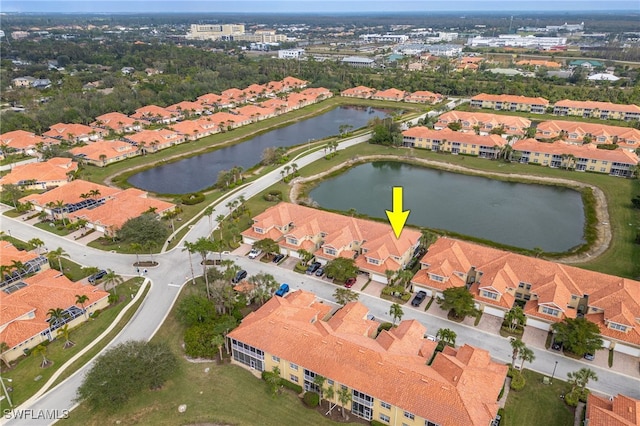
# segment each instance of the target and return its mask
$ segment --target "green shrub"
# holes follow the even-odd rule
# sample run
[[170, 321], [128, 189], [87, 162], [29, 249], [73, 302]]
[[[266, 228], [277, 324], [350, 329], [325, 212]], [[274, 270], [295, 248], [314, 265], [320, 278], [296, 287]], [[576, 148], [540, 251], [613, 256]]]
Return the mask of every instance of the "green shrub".
[[295, 266], [294, 269], [296, 272], [305, 273], [307, 268], [308, 267], [304, 266], [302, 262], [298, 262]]
[[204, 194], [200, 193], [190, 193], [184, 195], [180, 198], [181, 202], [186, 205], [193, 205], [198, 204], [204, 201], [206, 199], [205, 198]]
[[375, 420], [371, 420], [370, 423], [371, 426], [385, 426], [388, 424]]
[[403, 295], [402, 293], [401, 300], [405, 302], [406, 302], [411, 298], [411, 294], [409, 293], [404, 293]]
[[503, 397], [505, 389], [505, 388], [504, 384], [499, 394], [497, 399], [498, 401]]
[[564, 399], [566, 404], [572, 407], [576, 407], [578, 404], [579, 400], [579, 396], [578, 392], [573, 391], [575, 392], [570, 392], [566, 394]]
[[510, 386], [510, 389], [517, 391], [521, 390], [525, 387], [526, 381], [523, 375], [519, 372], [517, 372], [512, 378]]
[[393, 326], [393, 324], [389, 322], [384, 322], [383, 324], [382, 322], [378, 328], [378, 332], [382, 331], [383, 330], [390, 330]]
[[273, 190], [263, 195], [263, 197], [265, 201], [275, 202], [278, 201], [282, 201], [282, 191], [278, 190]]
[[289, 389], [294, 391], [298, 394], [302, 393], [302, 387], [299, 385], [284, 379], [282, 379], [281, 382], [281, 386], [282, 386]]
[[316, 392], [306, 391], [303, 397], [304, 404], [311, 408], [314, 408], [318, 406], [320, 401], [319, 395]]

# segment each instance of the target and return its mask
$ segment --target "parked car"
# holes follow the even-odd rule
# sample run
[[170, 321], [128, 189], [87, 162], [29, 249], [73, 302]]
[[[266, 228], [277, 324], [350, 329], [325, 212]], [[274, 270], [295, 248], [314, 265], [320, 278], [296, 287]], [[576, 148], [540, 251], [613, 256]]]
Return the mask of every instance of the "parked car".
[[283, 283], [278, 289], [275, 293], [276, 296], [283, 297], [290, 289], [289, 285], [287, 283]]
[[551, 347], [552, 350], [561, 351], [562, 349], [562, 343], [560, 342], [553, 342], [552, 346]]
[[107, 271], [105, 270], [100, 270], [100, 271], [88, 277], [88, 282], [95, 285], [96, 282], [100, 279], [107, 275]]
[[584, 355], [584, 359], [589, 361], [593, 361], [595, 357], [596, 356], [592, 353], [587, 353]]
[[247, 271], [243, 270], [240, 270], [232, 280], [233, 283], [238, 283], [242, 280], [247, 277]]
[[424, 337], [425, 339], [436, 342], [437, 340], [436, 336], [431, 335], [427, 334], [425, 334]]
[[348, 278], [345, 282], [345, 285], [343, 285], [347, 288], [351, 288], [356, 282], [356, 278], [354, 277], [350, 277], [352, 278]]
[[262, 252], [262, 250], [253, 248], [255, 249], [253, 249], [251, 250], [248, 255], [249, 259], [254, 259], [258, 257]]
[[321, 263], [317, 262], [313, 262], [313, 263], [309, 265], [306, 271], [306, 273], [310, 275], [316, 272], [318, 268], [322, 267], [321, 266]]
[[283, 254], [279, 254], [275, 256], [273, 260], [274, 263], [278, 263], [286, 256]]
[[320, 277], [324, 275], [324, 268], [321, 267], [317, 269], [315, 273], [316, 276]]
[[417, 307], [424, 301], [427, 295], [426, 292], [421, 290], [422, 291], [418, 291], [416, 295], [413, 299], [411, 303], [412, 306]]

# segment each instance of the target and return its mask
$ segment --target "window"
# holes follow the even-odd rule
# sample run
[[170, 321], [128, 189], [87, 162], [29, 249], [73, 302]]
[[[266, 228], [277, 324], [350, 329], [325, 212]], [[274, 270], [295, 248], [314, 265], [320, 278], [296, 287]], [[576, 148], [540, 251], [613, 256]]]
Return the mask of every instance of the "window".
[[526, 290], [530, 290], [531, 288], [531, 284], [526, 284], [525, 288]]
[[546, 306], [543, 306], [542, 309], [542, 313], [553, 316], [558, 316], [559, 312], [559, 310], [558, 309], [554, 309]]
[[406, 411], [404, 413], [404, 417], [408, 418], [409, 419], [414, 420], [415, 416], [414, 414]]
[[627, 331], [627, 326], [626, 326], [612, 322], [609, 322], [609, 328], [611, 329], [620, 331], [625, 332]]
[[380, 401], [380, 404], [382, 408], [389, 409], [391, 408], [391, 404], [388, 403], [383, 401]]
[[525, 285], [523, 282], [520, 282], [518, 286], [520, 288], [524, 288], [524, 284]]
[[275, 362], [280, 362], [280, 358], [274, 355], [273, 354], [272, 359]]
[[428, 420], [425, 420], [425, 426], [439, 426], [439, 425], [435, 423]]
[[444, 281], [444, 278], [441, 276], [433, 274], [429, 274], [430, 278], [431, 279], [435, 281], [442, 282]]
[[298, 369], [298, 366], [296, 364], [292, 363], [290, 363], [290, 368], [295, 371], [299, 370]]
[[498, 296], [496, 293], [487, 291], [483, 291], [482, 294], [482, 296], [490, 299], [497, 300]]
[[298, 240], [294, 237], [287, 237], [286, 242], [293, 245], [298, 245]]
[[254, 227], [254, 231], [259, 234], [263, 234], [264, 232], [264, 230], [262, 228]]
[[367, 257], [367, 262], [371, 264], [378, 265], [380, 264], [380, 261], [378, 259]]
[[390, 417], [384, 414], [380, 414], [379, 417], [380, 420], [384, 422], [389, 423], [390, 421]]
[[323, 248], [325, 254], [326, 254], [330, 255], [335, 256], [337, 252], [336, 251], [335, 249], [327, 247]]
[[292, 374], [290, 374], [290, 381], [295, 382], [293, 383], [298, 383], [298, 377]]

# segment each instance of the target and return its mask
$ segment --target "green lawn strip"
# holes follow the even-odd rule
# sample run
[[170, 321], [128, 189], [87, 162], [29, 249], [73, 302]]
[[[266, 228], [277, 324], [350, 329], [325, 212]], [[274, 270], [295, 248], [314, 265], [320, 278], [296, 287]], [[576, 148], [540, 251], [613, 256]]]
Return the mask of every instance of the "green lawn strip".
[[[88, 362], [113, 340], [122, 330], [133, 316], [146, 297], [146, 295], [150, 289], [150, 286], [147, 286], [142, 295], [120, 320], [115, 328], [90, 350], [80, 357], [65, 370], [52, 385], [51, 389], [73, 374]], [[144, 278], [138, 277], [129, 281], [137, 280], [139, 282], [138, 287], [133, 288], [131, 292], [129, 291], [123, 293], [125, 296], [125, 302], [120, 309], [121, 310], [128, 304], [131, 299], [131, 295], [137, 293], [137, 290], [144, 280]]]
[[[88, 321], [71, 330], [70, 340], [77, 344], [67, 350], [63, 348], [64, 342], [62, 338], [48, 344], [46, 357], [55, 363], [50, 367], [43, 369], [39, 366], [43, 358], [31, 355], [22, 359], [13, 369], [3, 374], [4, 378], [12, 378], [13, 384], [12, 403], [17, 406], [35, 394], [62, 365], [94, 340], [111, 324], [118, 314], [131, 300], [130, 294], [137, 292], [141, 278], [135, 278], [124, 283], [118, 287], [119, 293], [123, 296], [124, 301], [100, 313], [97, 318]], [[39, 376], [39, 380], [34, 380]]]
[[61, 236], [65, 236], [69, 234], [74, 231], [64, 228], [59, 230], [55, 224], [53, 227], [51, 222], [39, 222], [32, 225], [38, 228], [57, 235]]
[[[91, 275], [91, 271], [74, 262], [70, 260], [65, 258], [60, 259], [62, 265], [65, 276], [72, 281], [78, 281], [82, 279]], [[50, 262], [50, 266], [54, 269], [58, 270], [58, 261], [57, 260]], [[88, 265], [86, 266], [90, 267], [93, 265]]]
[[[175, 319], [175, 313], [178, 302], [152, 340], [166, 342], [174, 352], [179, 355], [179, 367], [167, 383], [159, 390], [145, 390], [137, 395], [116, 412], [93, 412], [84, 403], [76, 408], [65, 422], [71, 425], [95, 425], [114, 424], [119, 421], [123, 424], [151, 424], [156, 425], [203, 424], [263, 425], [267, 426], [294, 425], [329, 425], [334, 424], [314, 410], [307, 409], [297, 397], [288, 391], [276, 396], [271, 396], [264, 382], [243, 368], [228, 364], [219, 365], [215, 362], [191, 363], [184, 358], [181, 344], [185, 328]], [[195, 293], [204, 294], [204, 284], [199, 280], [196, 286], [184, 286], [179, 298]], [[185, 413], [178, 413], [179, 404], [186, 404], [187, 408]], [[209, 372], [205, 374], [205, 368], [210, 368]]]
[[19, 212], [14, 208], [11, 210], [6, 211], [2, 214], [8, 217], [15, 218], [23, 215], [25, 213], [23, 212]]
[[560, 396], [570, 391], [570, 384], [554, 377], [553, 383], [549, 385], [542, 384], [544, 375], [525, 369], [522, 373], [526, 380], [526, 386], [520, 391], [510, 390], [505, 407], [505, 415], [501, 422], [501, 426], [537, 426], [541, 425], [554, 426], [565, 426], [573, 424], [574, 410], [566, 404]]

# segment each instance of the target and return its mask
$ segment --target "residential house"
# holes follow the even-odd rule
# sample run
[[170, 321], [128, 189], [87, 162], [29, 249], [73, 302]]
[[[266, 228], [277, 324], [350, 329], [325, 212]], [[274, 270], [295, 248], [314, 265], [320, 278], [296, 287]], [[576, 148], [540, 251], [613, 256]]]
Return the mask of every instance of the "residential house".
[[640, 400], [619, 394], [610, 398], [598, 396], [590, 392], [587, 398], [586, 414], [584, 424], [590, 426], [640, 426]]
[[432, 151], [439, 151], [448, 152], [454, 154], [460, 154], [477, 156], [481, 158], [487, 158], [494, 159], [498, 157], [502, 147], [507, 145], [506, 139], [494, 134], [485, 136], [478, 135], [471, 133], [456, 132], [447, 128], [439, 131], [433, 130], [426, 127], [416, 126], [403, 131], [403, 146], [414, 148], [428, 149]]
[[176, 114], [164, 108], [154, 105], [149, 105], [136, 109], [135, 113], [130, 116], [137, 120], [146, 122], [147, 123], [158, 123], [169, 124], [178, 120], [177, 114]]
[[246, 101], [246, 97], [245, 93], [241, 90], [236, 88], [231, 88], [221, 92], [221, 97], [227, 99], [236, 103], [242, 103]]
[[43, 211], [57, 219], [67, 218], [68, 213], [84, 208], [96, 206], [121, 191], [120, 189], [110, 187], [78, 179], [61, 186], [47, 191], [41, 194], [30, 194], [20, 199], [21, 203], [31, 202], [36, 211]]
[[71, 179], [71, 175], [78, 170], [78, 163], [68, 158], [59, 158], [55, 157], [43, 162], [31, 163], [14, 166], [10, 172], [0, 178], [0, 191], [5, 184], [11, 184], [19, 186], [25, 190], [41, 190], [64, 185], [68, 183]]
[[587, 118], [612, 119], [628, 121], [635, 120], [640, 120], [640, 106], [636, 105], [615, 104], [608, 102], [582, 101], [565, 100], [557, 101], [554, 107], [553, 114], [561, 116], [579, 116]]
[[[35, 251], [19, 250], [8, 241], [0, 240], [0, 266], [8, 268], [8, 272], [3, 272], [0, 276], [0, 289], [3, 291], [11, 284], [22, 279], [24, 277], [29, 275], [49, 268], [48, 258]], [[22, 264], [22, 269], [18, 269], [19, 264]], [[2, 312], [2, 306], [0, 303], [0, 312]], [[14, 262], [20, 262], [17, 264]]]
[[523, 60], [516, 62], [516, 66], [528, 66], [538, 68], [544, 68], [557, 69], [561, 68], [561, 64], [557, 62], [553, 61], [541, 60]]
[[12, 87], [15, 88], [30, 87], [32, 84], [36, 79], [37, 78], [29, 76], [25, 76], [23, 77], [19, 77], [12, 79]]
[[246, 105], [241, 107], [230, 110], [231, 113], [250, 118], [254, 122], [260, 121], [269, 118], [277, 116], [274, 108], [267, 108], [259, 106], [253, 105]]
[[429, 247], [427, 253], [421, 260], [421, 268], [411, 281], [415, 290], [425, 290], [429, 296], [441, 297], [444, 290], [448, 288], [466, 286], [475, 298], [476, 306], [487, 314], [502, 317], [516, 303], [522, 305], [527, 318], [526, 326], [549, 331], [551, 324], [567, 318], [584, 317], [598, 326], [606, 347], [635, 356], [640, 356], [640, 282], [629, 279], [604, 274], [483, 246], [459, 240], [441, 237]]
[[220, 132], [221, 131], [230, 130], [236, 128], [252, 123], [252, 119], [246, 116], [238, 114], [233, 114], [226, 112], [219, 112], [211, 115], [209, 119], [217, 125]]
[[[66, 325], [71, 328], [88, 320], [93, 312], [106, 308], [109, 304], [108, 299], [109, 293], [89, 285], [83, 285], [78, 282], [72, 282], [57, 270], [49, 269], [32, 276], [15, 282], [0, 291], [0, 341], [5, 342], [9, 349], [1, 354], [8, 361], [13, 361], [26, 354], [29, 350], [43, 342], [53, 340], [56, 336], [56, 330]], [[63, 319], [52, 321], [48, 315], [49, 309], [62, 309], [66, 315]], [[86, 295], [88, 300], [82, 304], [77, 303], [77, 295]]]
[[289, 112], [289, 109], [287, 101], [277, 98], [269, 99], [259, 103], [257, 105], [262, 107], [267, 108], [273, 109], [276, 115], [279, 115], [284, 113]]
[[269, 94], [270, 92], [266, 85], [252, 84], [243, 90], [246, 99], [249, 100], [254, 101], [258, 98], [263, 98]]
[[36, 135], [33, 133], [22, 130], [15, 130], [0, 135], [0, 147], [3, 153], [10, 151], [26, 154], [34, 154], [36, 150], [45, 149], [52, 145], [59, 145], [61, 140], [48, 137]]
[[546, 109], [549, 105], [549, 101], [543, 98], [537, 97], [536, 98], [530, 97], [510, 95], [494, 95], [482, 93], [471, 98], [470, 107], [479, 108], [500, 110], [513, 111], [521, 111], [542, 114], [546, 112]]
[[209, 106], [213, 108], [218, 107], [219, 104], [222, 99], [222, 97], [218, 94], [213, 93], [209, 93], [198, 97], [197, 100], [203, 107]]
[[572, 170], [605, 173], [613, 176], [628, 177], [634, 176], [639, 161], [638, 156], [633, 152], [619, 148], [614, 150], [598, 149], [596, 145], [591, 144], [583, 145], [577, 145], [560, 141], [549, 143], [540, 142], [534, 139], [523, 139], [515, 142], [512, 147], [513, 151], [512, 157], [524, 164], [532, 163], [555, 168], [563, 168]]
[[81, 124], [58, 123], [51, 126], [49, 130], [42, 135], [45, 136], [66, 141], [70, 143], [79, 143], [77, 142], [87, 143], [99, 140], [108, 134], [108, 131], [104, 129], [91, 127]]
[[477, 132], [481, 135], [485, 135], [489, 134], [493, 131], [501, 130], [505, 136], [516, 136], [521, 137], [525, 135], [527, 129], [531, 127], [531, 121], [523, 117], [494, 114], [477, 112], [473, 111], [469, 112], [452, 110], [439, 116], [438, 120], [434, 125], [434, 129], [439, 130], [447, 128], [450, 123], [459, 123], [461, 127], [460, 131], [465, 132]]
[[358, 98], [367, 99], [371, 98], [376, 91], [376, 89], [363, 86], [357, 86], [357, 87], [346, 89], [341, 92], [341, 96], [346, 97], [353, 97]]
[[286, 76], [281, 82], [283, 85], [283, 91], [289, 91], [297, 89], [303, 89], [307, 86], [308, 82], [291, 76]]
[[420, 232], [405, 228], [400, 237], [396, 238], [391, 228], [386, 224], [331, 213], [307, 207], [283, 202], [270, 208], [253, 218], [253, 226], [242, 233], [244, 242], [251, 244], [261, 239], [270, 238], [279, 243], [281, 253], [295, 257], [299, 257], [298, 251], [303, 249], [313, 254], [319, 262], [324, 263], [339, 257], [354, 259], [357, 267], [363, 272], [368, 274], [374, 281], [387, 283], [386, 270], [398, 271], [404, 268], [412, 258], [421, 237]]
[[75, 222], [82, 219], [87, 221], [87, 227], [103, 233], [107, 236], [115, 236], [116, 233], [127, 220], [140, 216], [145, 213], [152, 212], [160, 216], [172, 211], [175, 209], [175, 205], [171, 203], [148, 197], [147, 192], [134, 188], [129, 188], [115, 194], [99, 205], [91, 209], [83, 209], [69, 213], [68, 217], [71, 222]]
[[374, 93], [371, 97], [371, 99], [378, 100], [396, 101], [400, 101], [404, 100], [404, 99], [407, 94], [408, 93], [394, 88], [390, 88], [390, 89], [378, 91]]
[[489, 352], [466, 344], [457, 350], [450, 347], [437, 353], [431, 365], [427, 364], [434, 352], [436, 344], [424, 338], [426, 328], [416, 320], [402, 321], [397, 327], [377, 333], [378, 322], [367, 319], [368, 309], [359, 302], [350, 302], [329, 317], [330, 307], [318, 300], [313, 293], [298, 290], [284, 297], [273, 297], [259, 309], [245, 317], [239, 326], [227, 335], [234, 363], [256, 372], [272, 371], [276, 366], [282, 379], [298, 384], [306, 391], [321, 392], [314, 378], [321, 376], [325, 378], [325, 387], [332, 386], [335, 391], [330, 403], [338, 404], [337, 392], [342, 389], [348, 391], [351, 398], [344, 408], [365, 421], [375, 420], [385, 424], [444, 426], [489, 425], [498, 412], [497, 398], [503, 386], [508, 366], [492, 361]]
[[130, 135], [125, 136], [125, 140], [137, 146], [143, 153], [154, 152], [185, 142], [185, 137], [174, 130], [166, 129], [159, 129], [155, 130], [146, 130]]
[[97, 127], [109, 130], [118, 133], [130, 133], [142, 130], [142, 127], [139, 121], [119, 112], [113, 112], [104, 114], [97, 117], [95, 122], [90, 125], [93, 127]]
[[184, 101], [168, 106], [166, 109], [177, 116], [175, 117], [181, 118], [192, 115], [202, 115], [205, 110], [201, 102]]
[[330, 90], [323, 87], [319, 87], [317, 88], [308, 88], [301, 91], [300, 94], [311, 98], [315, 102], [316, 102], [333, 97], [333, 93]]
[[417, 92], [410, 93], [405, 97], [405, 102], [435, 104], [439, 102], [443, 101], [444, 97], [442, 95], [428, 91], [415, 91]]
[[203, 118], [196, 120], [185, 120], [172, 125], [171, 129], [183, 136], [185, 140], [196, 140], [218, 132], [218, 127], [207, 118]]
[[625, 149], [632, 151], [640, 147], [640, 130], [634, 128], [605, 125], [596, 123], [576, 122], [560, 120], [551, 120], [538, 123], [536, 130], [536, 139], [553, 139], [558, 138], [570, 143], [581, 144], [589, 142], [595, 144], [616, 144]]
[[69, 152], [82, 161], [101, 167], [135, 156], [140, 155], [140, 150], [135, 146], [130, 143], [118, 140], [96, 142], [92, 144], [73, 148]]

